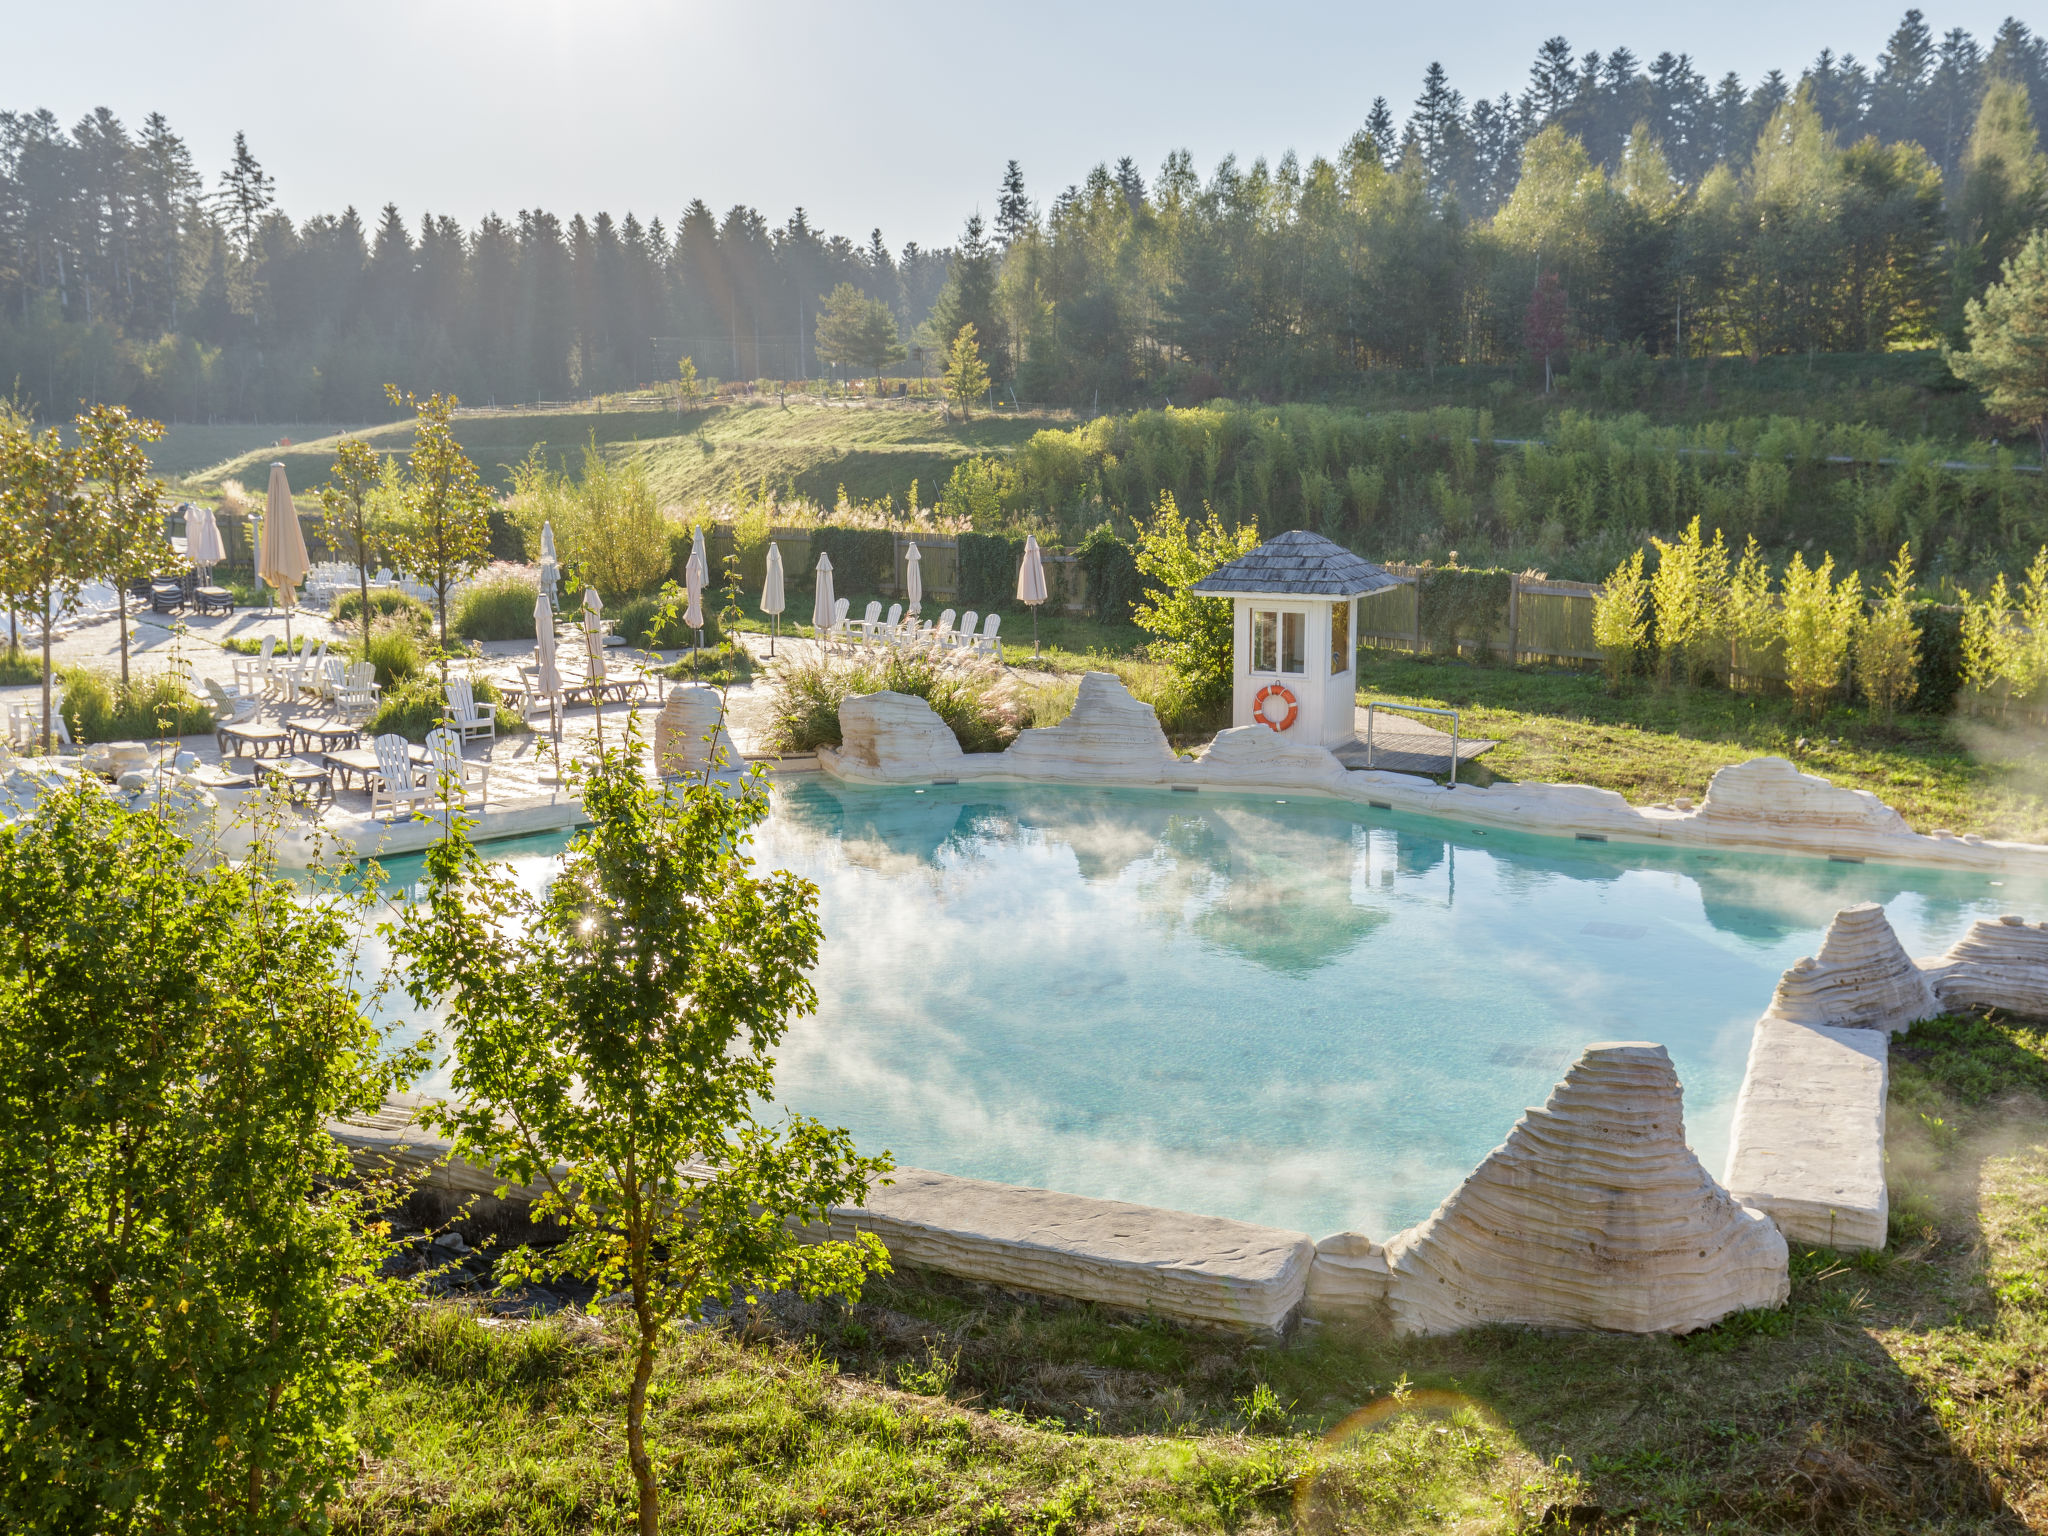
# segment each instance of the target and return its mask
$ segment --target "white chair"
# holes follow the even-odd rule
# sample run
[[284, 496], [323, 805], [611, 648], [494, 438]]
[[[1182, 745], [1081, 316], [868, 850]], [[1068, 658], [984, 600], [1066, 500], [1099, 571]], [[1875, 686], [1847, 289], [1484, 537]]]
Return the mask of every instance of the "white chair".
[[877, 628], [881, 607], [879, 600], [871, 600], [867, 605], [862, 619], [849, 626], [854, 632], [854, 637], [864, 643], [873, 640]]
[[[42, 719], [41, 706], [39, 702], [31, 705], [15, 704], [9, 706], [9, 737], [16, 744], [31, 748], [41, 741]], [[73, 743], [61, 711], [61, 700], [53, 698], [51, 714], [52, 733], [56, 741], [67, 746]]]
[[486, 706], [480, 707], [476, 701], [470, 679], [450, 678], [443, 687], [450, 715], [450, 723], [458, 732], [461, 740], [466, 741], [480, 735], [495, 742], [495, 710]]
[[850, 643], [851, 633], [848, 617], [850, 609], [850, 599], [843, 597], [835, 599], [833, 611], [833, 621], [826, 637], [828, 642]]
[[467, 762], [463, 756], [461, 739], [450, 729], [443, 727], [429, 733], [425, 743], [429, 756], [428, 773], [435, 798], [453, 804], [467, 804], [473, 791], [479, 805], [487, 803], [488, 762]]
[[971, 650], [976, 639], [975, 629], [979, 616], [975, 610], [965, 610], [957, 629], [945, 639], [947, 644], [952, 649]]
[[232, 665], [236, 690], [243, 695], [255, 697], [268, 691], [273, 652], [276, 644], [276, 637], [264, 637], [258, 655], [234, 655]]
[[410, 757], [410, 744], [399, 734], [385, 734], [374, 738], [373, 747], [377, 762], [377, 773], [372, 777], [370, 814], [374, 820], [381, 807], [410, 810], [432, 805], [435, 798], [435, 785], [416, 772]]
[[216, 725], [243, 723], [255, 717], [260, 707], [259, 699], [231, 692], [215, 679], [207, 678], [202, 682], [216, 718]]
[[288, 647], [278, 654], [271, 667], [273, 688], [286, 703], [292, 703], [296, 698], [300, 676], [311, 655], [313, 640], [309, 634], [302, 639], [298, 652], [295, 656]]
[[323, 660], [315, 687], [321, 700], [331, 701], [338, 699], [348, 663], [340, 657], [328, 657]]
[[360, 661], [345, 667], [335, 696], [336, 708], [346, 718], [366, 718], [376, 707], [381, 686], [375, 681], [375, 668], [372, 662]]
[[937, 622], [919, 636], [920, 644], [933, 651], [939, 650], [950, 642], [955, 618], [955, 610], [949, 608], [942, 610]]
[[986, 615], [982, 633], [972, 638], [972, 647], [974, 651], [994, 657], [1000, 657], [1000, 645], [998, 634], [1001, 617], [999, 613], [992, 612]]

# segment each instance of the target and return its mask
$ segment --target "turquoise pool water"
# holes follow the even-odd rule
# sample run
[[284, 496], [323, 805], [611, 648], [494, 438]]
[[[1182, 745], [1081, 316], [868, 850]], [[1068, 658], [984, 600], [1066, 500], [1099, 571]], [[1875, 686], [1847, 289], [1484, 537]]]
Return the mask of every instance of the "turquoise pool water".
[[[1493, 832], [1323, 800], [1003, 785], [878, 789], [808, 779], [779, 785], [758, 854], [818, 882], [825, 935], [817, 1014], [791, 1029], [777, 1075], [783, 1099], [913, 1166], [1272, 1223], [1321, 1235], [1347, 1227], [1383, 1237], [1427, 1214], [1549, 1088], [1585, 1042], [1622, 1038], [1666, 1043], [1685, 1084], [1688, 1137], [1718, 1176], [1752, 1025], [1786, 965], [1815, 949], [1835, 909], [1878, 899], [1912, 954], [1944, 949], [1976, 915], [2048, 909], [2048, 889], [1976, 876], [1746, 855], [1683, 853]], [[496, 846], [533, 883], [546, 879], [561, 838]], [[396, 862], [394, 880], [416, 878], [417, 861]]]

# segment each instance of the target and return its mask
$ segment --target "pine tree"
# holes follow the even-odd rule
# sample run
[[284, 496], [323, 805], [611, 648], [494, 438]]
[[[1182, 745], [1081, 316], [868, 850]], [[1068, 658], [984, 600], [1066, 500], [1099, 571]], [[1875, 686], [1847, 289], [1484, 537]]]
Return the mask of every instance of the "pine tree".
[[275, 179], [264, 171], [249, 148], [244, 132], [238, 130], [234, 137], [234, 153], [229, 167], [221, 176], [216, 202], [226, 217], [237, 255], [246, 260], [254, 249], [257, 229], [264, 214], [274, 205]]
[[1982, 389], [1989, 410], [2032, 428], [2038, 439], [2043, 466], [2048, 468], [2048, 229], [2037, 230], [2022, 249], [2004, 266], [2000, 282], [1989, 288], [1981, 300], [1971, 300], [1966, 308], [1966, 329], [1971, 349], [1948, 356], [1955, 374]]
[[990, 374], [983, 362], [976, 338], [975, 326], [969, 323], [963, 325], [956, 335], [948, 353], [943, 383], [947, 396], [959, 404], [965, 418], [971, 419], [971, 404], [989, 388]]
[[1005, 250], [1027, 238], [1035, 229], [1035, 213], [1026, 191], [1020, 163], [1012, 158], [1007, 164], [999, 196], [996, 226], [996, 240]]
[[1569, 41], [1561, 35], [1549, 38], [1540, 46], [1522, 102], [1527, 129], [1531, 133], [1560, 117], [1577, 94], [1578, 78]]

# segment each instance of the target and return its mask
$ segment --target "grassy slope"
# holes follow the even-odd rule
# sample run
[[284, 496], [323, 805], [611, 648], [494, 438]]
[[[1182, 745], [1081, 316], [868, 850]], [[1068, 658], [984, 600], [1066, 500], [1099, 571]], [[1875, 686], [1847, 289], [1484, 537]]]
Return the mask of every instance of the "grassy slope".
[[[857, 1309], [790, 1307], [673, 1341], [656, 1388], [654, 1445], [670, 1495], [668, 1528], [690, 1532], [1515, 1531], [1539, 1528], [1752, 1531], [2018, 1531], [2048, 1520], [2048, 1033], [2008, 1022], [1953, 1018], [1921, 1026], [1897, 1042], [1890, 1122], [1895, 1210], [1890, 1251], [1851, 1259], [1798, 1250], [1789, 1308], [1741, 1316], [1687, 1340], [1483, 1330], [1446, 1339], [1404, 1341], [1320, 1329], [1272, 1350], [913, 1274], [876, 1283]], [[444, 1306], [415, 1314], [368, 1416], [393, 1442], [345, 1501], [339, 1528], [358, 1533], [583, 1532], [631, 1523], [619, 1417], [626, 1363], [610, 1340], [553, 1324], [481, 1326]]]
[[[536, 412], [507, 410], [461, 417], [456, 435], [487, 480], [502, 491], [512, 467], [538, 442], [553, 457], [575, 457], [592, 435], [609, 455], [642, 463], [664, 506], [687, 507], [701, 498], [721, 498], [737, 481], [754, 491], [764, 475], [770, 487], [830, 504], [842, 483], [855, 501], [893, 495], [900, 505], [913, 478], [920, 482], [920, 499], [928, 506], [959, 459], [1007, 451], [1056, 418], [1004, 415], [948, 424], [929, 406], [845, 407], [798, 400], [785, 408], [769, 403], [710, 406], [681, 416], [666, 410]], [[337, 439], [300, 440], [286, 450], [264, 445], [213, 463], [191, 475], [194, 488], [213, 489], [228, 477], [260, 489], [271, 461], [282, 460], [295, 491], [325, 482]], [[411, 426], [401, 421], [361, 433], [381, 453], [402, 454], [410, 446]]]

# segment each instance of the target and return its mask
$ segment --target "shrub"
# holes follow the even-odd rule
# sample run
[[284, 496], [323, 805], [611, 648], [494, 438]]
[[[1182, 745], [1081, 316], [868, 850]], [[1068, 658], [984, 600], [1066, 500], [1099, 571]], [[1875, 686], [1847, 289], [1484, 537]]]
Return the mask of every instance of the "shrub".
[[1420, 630], [1438, 655], [1456, 655], [1461, 639], [1472, 639], [1484, 653], [1495, 630], [1505, 624], [1513, 581], [1512, 573], [1504, 570], [1446, 567], [1426, 569], [1419, 577]]
[[1017, 579], [1024, 548], [1024, 538], [964, 531], [958, 537], [958, 603], [963, 607], [973, 607], [985, 611], [1014, 607]]
[[504, 641], [530, 639], [534, 636], [534, 611], [538, 595], [537, 583], [518, 576], [506, 574], [478, 581], [463, 590], [456, 602], [451, 626], [454, 633], [465, 639], [480, 641]]
[[[373, 589], [370, 594], [370, 609], [373, 620], [399, 617], [423, 633], [431, 632], [433, 624], [432, 610], [422, 600], [389, 587]], [[362, 606], [362, 594], [358, 591], [350, 591], [337, 596], [330, 610], [330, 620], [337, 625], [345, 626], [358, 621]]]
[[1860, 580], [1853, 570], [1835, 584], [1831, 554], [1817, 567], [1808, 569], [1801, 553], [1795, 552], [1782, 580], [1785, 630], [1785, 665], [1788, 685], [1798, 710], [1817, 720], [1831, 694], [1843, 681], [1850, 648], [1859, 625], [1862, 602]]
[[593, 435], [583, 452], [580, 480], [551, 470], [538, 444], [513, 472], [513, 517], [525, 535], [527, 548], [537, 554], [542, 524], [552, 523], [561, 560], [576, 564], [608, 603], [620, 603], [658, 587], [670, 565], [669, 531], [643, 469], [637, 464], [616, 465], [606, 460]]
[[[377, 707], [364, 724], [365, 740], [393, 732], [415, 743], [423, 743], [427, 735], [445, 720], [446, 706], [441, 680], [435, 673], [422, 672], [383, 694]], [[494, 710], [498, 732], [502, 735], [523, 732], [529, 729], [522, 718], [501, 707]], [[500, 696], [495, 685], [486, 677], [472, 678], [472, 692], [478, 703], [497, 705]]]
[[1112, 526], [1105, 522], [1091, 531], [1077, 549], [1077, 559], [1087, 578], [1089, 598], [1096, 618], [1103, 623], [1120, 624], [1130, 623], [1134, 605], [1142, 591], [1133, 547], [1116, 536]]
[[402, 620], [373, 627], [369, 643], [358, 658], [370, 661], [376, 669], [376, 681], [388, 691], [419, 674], [426, 665], [419, 637], [410, 623]]
[[819, 554], [828, 555], [833, 566], [835, 595], [852, 596], [875, 593], [894, 576], [895, 534], [890, 530], [826, 525], [814, 529], [811, 534], [812, 570]]
[[1916, 689], [1919, 652], [1919, 634], [1913, 618], [1911, 592], [1913, 577], [1909, 546], [1903, 546], [1887, 575], [1887, 584], [1860, 626], [1855, 653], [1855, 680], [1868, 702], [1872, 717], [1889, 723], [1897, 709], [1908, 703]]
[[997, 752], [1032, 722], [1028, 702], [1000, 674], [943, 667], [924, 655], [893, 655], [888, 658], [841, 663], [819, 661], [785, 668], [777, 677], [771, 696], [771, 739], [779, 752], [805, 752], [842, 743], [838, 709], [847, 697], [887, 690], [925, 698], [968, 753]]
[[[679, 592], [674, 594], [674, 612], [664, 619], [662, 611], [671, 600], [666, 588], [663, 593], [634, 598], [621, 606], [614, 617], [614, 631], [630, 644], [655, 649], [694, 647], [697, 642], [697, 631], [682, 621], [687, 596]], [[704, 621], [703, 644], [707, 647], [719, 642], [721, 634], [717, 620], [715, 593], [708, 586], [701, 599]]]
[[1700, 517], [1695, 516], [1675, 543], [1652, 538], [1659, 560], [1649, 585], [1656, 618], [1656, 637], [1665, 681], [1688, 682], [1718, 677], [1725, 667], [1729, 573], [1728, 555], [1721, 531], [1717, 528], [1710, 543], [1702, 538]]
[[1644, 575], [1644, 552], [1639, 548], [1610, 575], [1594, 604], [1593, 629], [1595, 640], [1602, 652], [1611, 685], [1617, 687], [1634, 672], [1648, 637], [1649, 584]]
[[140, 740], [208, 733], [216, 726], [213, 711], [192, 694], [184, 680], [169, 672], [136, 675], [126, 684], [110, 673], [88, 668], [72, 668], [62, 672], [64, 693], [61, 711], [74, 740], [80, 744], [118, 740]]
[[10, 645], [0, 652], [0, 686], [15, 686], [39, 683], [44, 675], [40, 657], [15, 645]]
[[1251, 524], [1227, 531], [1213, 511], [1192, 533], [1171, 494], [1162, 494], [1154, 518], [1141, 530], [1135, 563], [1150, 585], [1134, 614], [1135, 622], [1157, 637], [1150, 652], [1170, 667], [1176, 680], [1171, 692], [1177, 718], [1202, 718], [1218, 708], [1228, 711], [1233, 665], [1233, 606], [1230, 599], [1196, 594], [1189, 589], [1218, 568], [1250, 552], [1258, 543], [1258, 530]]
[[1962, 608], [1922, 600], [1913, 604], [1913, 616], [1920, 633], [1920, 655], [1913, 704], [1918, 711], [1942, 716], [1950, 712], [1963, 685]]

